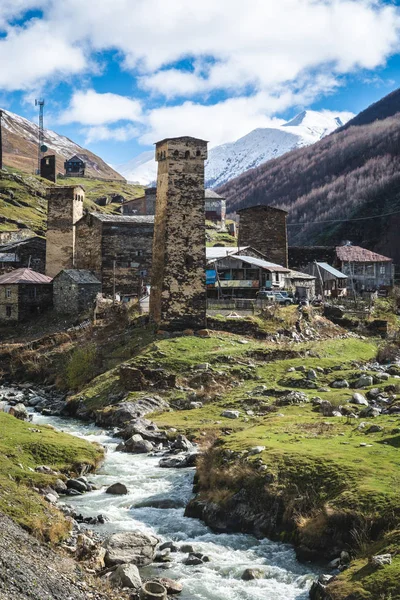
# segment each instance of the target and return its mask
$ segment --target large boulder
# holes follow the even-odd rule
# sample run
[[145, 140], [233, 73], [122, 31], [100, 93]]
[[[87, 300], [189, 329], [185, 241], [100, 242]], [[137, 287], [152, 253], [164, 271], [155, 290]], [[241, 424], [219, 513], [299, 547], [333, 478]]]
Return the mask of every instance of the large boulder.
[[26, 408], [22, 403], [19, 403], [14, 406], [11, 406], [9, 410], [9, 414], [20, 420], [29, 420], [29, 416], [28, 412]]
[[356, 392], [356, 393], [353, 394], [351, 401], [354, 404], [369, 406], [369, 404], [366, 398], [361, 394]]
[[127, 452], [140, 454], [152, 452], [154, 448], [151, 442], [144, 440], [140, 434], [135, 434], [125, 442], [124, 449]]
[[278, 406], [283, 406], [299, 404], [305, 403], [309, 402], [309, 398], [305, 393], [298, 391], [292, 391], [277, 399], [275, 403]]
[[124, 532], [113, 534], [103, 543], [106, 551], [105, 558], [105, 565], [112, 566], [122, 564], [133, 564], [139, 567], [150, 564], [154, 559], [156, 547], [159, 541], [155, 536], [137, 530], [130, 532]]
[[349, 383], [347, 380], [343, 379], [338, 379], [340, 380], [336, 380], [331, 383], [331, 387], [336, 389], [340, 389], [349, 388]]
[[240, 417], [240, 412], [235, 410], [226, 410], [222, 412], [221, 416], [223, 417], [232, 419], [236, 419]]
[[107, 494], [116, 495], [125, 495], [129, 492], [128, 491], [127, 487], [123, 484], [119, 483], [116, 483], [107, 488], [106, 492]]
[[372, 385], [373, 385], [373, 377], [368, 375], [361, 375], [355, 384], [355, 388], [361, 388], [368, 387]]
[[111, 585], [120, 588], [132, 588], [137, 590], [141, 588], [142, 584], [141, 578], [138, 569], [136, 565], [132, 564], [120, 564], [117, 568], [111, 575], [109, 581]]

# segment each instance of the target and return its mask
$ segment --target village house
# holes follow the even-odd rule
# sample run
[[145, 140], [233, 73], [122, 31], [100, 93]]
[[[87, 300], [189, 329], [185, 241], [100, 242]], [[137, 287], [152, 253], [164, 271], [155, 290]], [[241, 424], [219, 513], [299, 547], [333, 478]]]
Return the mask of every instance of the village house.
[[285, 289], [291, 292], [296, 299], [310, 301], [314, 299], [316, 295], [316, 277], [307, 273], [305, 273], [290, 269], [288, 274], [285, 277]]
[[85, 171], [86, 165], [84, 161], [80, 158], [75, 155], [69, 159], [64, 163], [65, 175], [67, 177], [85, 177]]
[[289, 269], [268, 261], [260, 252], [248, 246], [240, 247], [214, 247], [206, 249], [207, 263], [207, 294], [210, 298], [220, 297], [255, 298], [262, 287], [268, 290], [282, 290], [286, 288], [286, 278], [290, 273]]
[[394, 269], [392, 259], [361, 247], [350, 244], [346, 244], [339, 246], [289, 247], [289, 263], [291, 268], [310, 271], [310, 265], [316, 262], [329, 265], [347, 277], [346, 288], [357, 292], [382, 290], [387, 292], [394, 284]]
[[40, 164], [40, 176], [56, 184], [57, 176], [57, 171], [56, 173], [57, 165], [56, 155], [46, 155], [41, 159]]
[[65, 269], [58, 274], [53, 280], [53, 305], [56, 312], [64, 314], [77, 314], [81, 315], [94, 308], [97, 295], [101, 292], [101, 283], [90, 271], [74, 269]]
[[157, 191], [155, 187], [145, 188], [145, 195], [131, 200], [126, 201], [122, 204], [121, 211], [123, 215], [155, 215], [156, 190]]
[[105, 295], [112, 296], [116, 293], [129, 296], [140, 295], [142, 288], [150, 283], [154, 226], [154, 216], [116, 215], [92, 212], [82, 217], [76, 224], [74, 268], [91, 271], [102, 284], [102, 291]]
[[34, 236], [16, 241], [0, 246], [0, 272], [5, 272], [14, 269], [25, 267], [29, 267], [40, 273], [45, 273], [46, 242], [44, 238], [32, 235]]
[[348, 279], [346, 275], [325, 262], [318, 262], [316, 261], [306, 266], [305, 271], [316, 277], [316, 292], [319, 296], [337, 298], [342, 297], [347, 295], [347, 283]]
[[205, 212], [206, 220], [210, 221], [218, 225], [223, 229], [225, 229], [226, 211], [226, 200], [214, 191], [210, 189], [205, 189]]
[[27, 320], [51, 307], [53, 298], [52, 285], [52, 280], [51, 278], [27, 268], [20, 268], [0, 276], [0, 321], [20, 321]]

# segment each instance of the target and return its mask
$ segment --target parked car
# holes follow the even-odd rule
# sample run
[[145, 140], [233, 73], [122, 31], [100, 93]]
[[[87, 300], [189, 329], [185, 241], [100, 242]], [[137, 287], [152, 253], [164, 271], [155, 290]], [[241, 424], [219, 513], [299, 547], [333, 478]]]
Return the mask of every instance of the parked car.
[[287, 292], [282, 293], [282, 292], [273, 291], [269, 290], [261, 290], [257, 294], [257, 299], [268, 299], [272, 301], [286, 306], [291, 305], [294, 303], [292, 299], [287, 295], [286, 296]]

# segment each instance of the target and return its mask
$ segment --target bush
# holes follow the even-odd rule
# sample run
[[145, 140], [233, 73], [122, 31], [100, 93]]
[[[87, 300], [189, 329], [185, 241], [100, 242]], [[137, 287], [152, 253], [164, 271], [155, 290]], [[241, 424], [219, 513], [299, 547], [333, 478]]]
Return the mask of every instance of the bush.
[[65, 377], [68, 388], [76, 389], [79, 388], [96, 376], [97, 372], [96, 368], [97, 364], [97, 357], [95, 345], [91, 344], [86, 346], [77, 348], [73, 351], [65, 370]]

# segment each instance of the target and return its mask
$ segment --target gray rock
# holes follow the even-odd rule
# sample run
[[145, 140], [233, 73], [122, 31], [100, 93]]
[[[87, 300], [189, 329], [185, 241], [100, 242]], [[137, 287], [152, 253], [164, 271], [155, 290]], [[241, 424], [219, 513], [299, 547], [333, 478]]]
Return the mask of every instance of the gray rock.
[[307, 379], [312, 380], [316, 380], [317, 378], [317, 374], [315, 370], [314, 369], [310, 369], [307, 373]]
[[137, 566], [133, 564], [120, 564], [117, 568], [111, 575], [109, 579], [110, 584], [115, 587], [121, 588], [140, 589], [142, 585], [141, 578]]
[[9, 412], [9, 414], [20, 420], [29, 420], [29, 416], [28, 412], [26, 408], [22, 403], [19, 403], [14, 406], [10, 407]]
[[195, 552], [193, 551], [195, 551], [193, 546], [188, 544], [183, 544], [179, 547], [179, 551], [183, 553], [187, 553], [190, 554]]
[[220, 415], [223, 417], [232, 419], [236, 419], [240, 417], [240, 412], [235, 410], [226, 410]]
[[355, 384], [355, 388], [361, 388], [368, 387], [372, 385], [373, 385], [373, 377], [368, 375], [362, 375]]
[[88, 491], [87, 484], [77, 479], [69, 479], [71, 480], [67, 480], [66, 484], [68, 490], [73, 490], [77, 491], [81, 493]]
[[262, 579], [264, 576], [264, 572], [260, 569], [251, 568], [247, 568], [243, 573], [241, 577], [242, 580], [247, 581], [258, 579]]
[[373, 425], [368, 429], [368, 433], [375, 433], [383, 431], [383, 428], [381, 426], [377, 425]]
[[275, 404], [278, 406], [283, 406], [287, 405], [300, 404], [304, 403], [309, 402], [308, 396], [305, 393], [297, 391], [292, 391], [277, 399]]
[[379, 388], [373, 388], [367, 392], [368, 399], [369, 398], [374, 399], [378, 397], [379, 396], [381, 392]]
[[189, 451], [193, 446], [191, 442], [184, 436], [180, 434], [181, 435], [178, 435], [176, 440], [172, 443], [171, 447], [175, 449], [186, 451]]
[[198, 453], [193, 453], [191, 454], [183, 454], [172, 456], [165, 457], [160, 460], [159, 465], [162, 468], [182, 468], [191, 467], [195, 465], [195, 461]]
[[339, 380], [335, 380], [331, 385], [332, 388], [339, 389], [349, 388], [349, 383], [347, 380], [343, 379]]
[[203, 403], [201, 402], [192, 401], [191, 403], [190, 401], [189, 408], [192, 409], [198, 409], [203, 408]]
[[390, 554], [384, 554], [380, 555], [376, 555], [371, 558], [371, 563], [375, 566], [379, 566], [390, 565], [392, 562], [392, 555]]
[[67, 485], [61, 479], [57, 479], [54, 483], [53, 486], [54, 490], [59, 494], [65, 494], [67, 491]]
[[153, 560], [155, 555], [155, 549], [159, 541], [155, 536], [138, 531], [116, 533], [112, 535], [103, 543], [106, 551], [105, 558], [105, 562], [106, 566], [112, 566], [120, 564], [133, 564], [140, 567], [150, 564]]
[[108, 487], [106, 491], [107, 494], [116, 495], [125, 495], [129, 492], [127, 488], [124, 484], [120, 483], [115, 483]]
[[168, 595], [173, 595], [181, 593], [183, 590], [183, 585], [180, 583], [174, 580], [167, 578], [159, 578], [155, 580], [155, 581], [159, 582], [166, 590]]
[[354, 393], [352, 397], [351, 402], [355, 404], [360, 405], [368, 406], [369, 404], [366, 398], [361, 394], [356, 392], [357, 393]]
[[54, 504], [57, 502], [58, 496], [55, 495], [51, 493], [49, 493], [45, 495], [44, 498], [46, 501], [52, 504]]
[[154, 448], [151, 442], [147, 440], [144, 440], [140, 434], [135, 434], [125, 442], [125, 451], [130, 453], [141, 454], [152, 452]]
[[255, 446], [257, 447], [252, 447], [249, 451], [249, 455], [254, 455], [262, 453], [265, 449], [265, 446]]
[[373, 418], [377, 417], [381, 414], [381, 410], [378, 408], [369, 406], [362, 410], [359, 414], [362, 418], [368, 417], [372, 417]]

